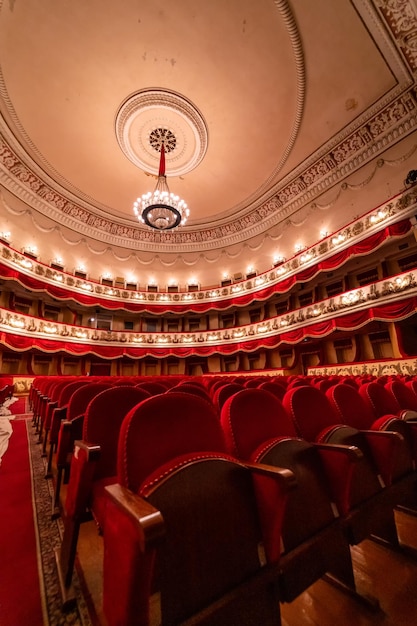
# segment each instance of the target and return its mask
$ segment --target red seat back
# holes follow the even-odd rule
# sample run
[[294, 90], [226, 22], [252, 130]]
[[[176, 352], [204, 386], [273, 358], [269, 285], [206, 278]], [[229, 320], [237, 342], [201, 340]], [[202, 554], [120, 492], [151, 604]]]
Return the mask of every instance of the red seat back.
[[221, 423], [230, 452], [239, 458], [249, 460], [256, 449], [266, 441], [284, 436], [291, 437], [297, 437], [294, 425], [279, 400], [274, 395], [267, 391], [259, 389], [245, 389], [230, 397], [226, 402], [221, 411]]
[[300, 436], [310, 442], [315, 441], [321, 432], [329, 426], [340, 423], [339, 417], [324, 394], [316, 388], [311, 386], [299, 386], [291, 389], [285, 394], [282, 402], [285, 409], [294, 422], [296, 430]]
[[363, 430], [370, 429], [375, 420], [375, 416], [369, 405], [365, 402], [357, 389], [350, 385], [344, 383], [340, 383], [329, 388], [326, 392], [326, 396], [337, 413], [339, 417], [340, 423], [348, 425], [359, 430]]
[[152, 395], [162, 394], [166, 392], [167, 388], [164, 384], [156, 381], [141, 381], [135, 385], [136, 387], [144, 390], [148, 392]]
[[[144, 479], [156, 469], [175, 457], [188, 453], [209, 451], [226, 452], [226, 446], [222, 430], [215, 408], [210, 401], [192, 394], [173, 391], [165, 394], [154, 396], [143, 401], [129, 412], [121, 426], [118, 451], [118, 481], [136, 493]], [[141, 454], [134, 453], [140, 448]]]
[[408, 410], [417, 411], [417, 397], [409, 387], [404, 383], [399, 380], [394, 380], [396, 381], [391, 381], [386, 384], [385, 387], [392, 395], [395, 399], [399, 405], [401, 409]]
[[259, 389], [265, 390], [271, 393], [281, 401], [286, 392], [286, 387], [283, 383], [266, 381], [259, 385]]
[[381, 417], [388, 414], [395, 415], [399, 415], [401, 408], [394, 396], [380, 383], [374, 381], [362, 384], [358, 390], [360, 394], [369, 407], [374, 413], [376, 417]]
[[108, 383], [89, 383], [75, 390], [69, 399], [66, 418], [67, 420], [71, 420], [84, 414], [89, 403], [97, 394], [111, 386], [109, 381]]
[[87, 379], [78, 379], [70, 382], [66, 385], [62, 387], [61, 392], [58, 398], [58, 407], [62, 407], [67, 405], [74, 391], [88, 383]]
[[237, 383], [226, 383], [216, 389], [213, 396], [213, 402], [216, 407], [220, 410], [228, 398], [235, 394], [243, 389], [241, 385]]
[[87, 406], [83, 426], [83, 438], [86, 442], [100, 445], [100, 456], [96, 466], [94, 479], [117, 475], [117, 448], [119, 433], [123, 419], [132, 408], [152, 395], [143, 389], [135, 387], [122, 385], [103, 390], [93, 397]]

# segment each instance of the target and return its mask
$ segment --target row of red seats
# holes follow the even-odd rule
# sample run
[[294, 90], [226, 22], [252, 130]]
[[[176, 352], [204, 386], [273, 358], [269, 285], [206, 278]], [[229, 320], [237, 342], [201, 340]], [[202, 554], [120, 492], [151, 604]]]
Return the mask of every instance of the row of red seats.
[[[247, 469], [224, 452], [219, 454], [221, 435], [218, 417], [209, 401], [195, 398], [191, 394], [171, 392], [148, 399], [154, 400], [164, 397], [170, 408], [170, 412], [163, 411], [164, 418], [168, 418], [177, 436], [181, 429], [181, 420], [201, 419], [203, 426], [208, 415], [211, 423], [198, 429], [200, 441], [205, 441], [204, 445], [208, 450], [213, 449], [217, 452], [213, 455], [205, 454], [197, 468], [207, 480], [209, 476], [207, 470], [214, 471], [220, 480], [215, 482], [221, 490], [209, 497], [206, 495], [201, 513], [201, 524], [207, 519], [204, 512], [210, 502], [225, 511], [229, 508], [234, 517], [229, 519], [229, 526], [223, 530], [224, 539], [218, 545], [216, 567], [203, 568], [203, 580], [198, 580], [196, 571], [193, 577], [188, 576], [190, 583], [193, 579], [197, 585], [191, 590], [186, 586], [188, 603], [181, 607], [181, 612], [189, 610], [190, 600], [198, 606], [207, 604], [207, 594], [205, 580], [214, 582], [214, 575], [220, 563], [220, 558], [225, 558], [219, 549], [228, 538], [237, 521], [242, 522], [244, 544], [240, 541], [236, 544], [231, 555], [229, 571], [222, 577], [217, 574], [218, 593], [210, 587], [210, 594], [221, 595], [225, 586], [235, 589], [238, 585], [243, 591], [235, 597], [234, 592], [228, 603], [229, 607], [226, 614], [221, 610], [227, 623], [233, 623], [236, 613], [254, 612], [251, 624], [260, 619], [264, 624], [276, 624], [279, 613], [277, 586], [267, 569], [259, 564], [258, 546], [261, 539], [261, 533], [257, 518], [253, 510], [254, 492], [251, 475], [260, 471]], [[94, 433], [87, 430], [95, 420], [89, 418], [95, 414], [100, 417], [100, 434], [105, 436], [106, 441], [102, 441], [100, 459], [91, 463], [96, 448], [87, 445], [86, 466], [100, 477], [100, 462], [106, 460], [105, 472], [109, 471], [109, 458], [113, 455], [113, 462], [117, 457], [117, 432], [115, 438], [116, 412], [124, 419], [129, 405], [144, 406], [143, 397], [149, 393], [135, 386], [111, 387], [102, 391], [89, 402], [84, 421], [84, 431], [88, 438], [91, 434], [94, 441]], [[80, 489], [75, 491], [76, 497], [71, 510], [71, 496], [74, 492], [71, 487], [77, 480], [77, 468], [81, 468], [84, 448], [82, 442], [77, 441], [71, 471], [68, 491], [63, 544], [61, 550], [61, 563], [65, 561], [67, 549], [72, 547], [68, 543], [68, 530], [77, 525], [86, 513], [86, 508], [80, 503], [88, 481], [86, 473], [78, 483]], [[287, 471], [272, 471], [268, 469], [264, 470], [277, 484], [277, 525], [281, 517], [287, 488], [292, 484], [292, 474]], [[154, 439], [151, 446], [146, 445], [152, 459], [145, 473], [150, 472], [151, 466], [158, 467], [164, 454], [165, 445], [156, 448]], [[132, 623], [139, 624], [144, 623], [143, 608], [135, 602], [135, 607], [131, 617]], [[162, 522], [157, 516], [152, 515], [146, 524], [147, 531], [155, 525], [161, 526]], [[152, 423], [153, 439], [156, 434], [160, 439], [161, 431], [155, 430], [154, 407], [150, 407], [153, 418], [147, 422]], [[191, 533], [194, 523], [189, 527], [188, 538], [191, 547], [191, 537], [195, 535], [195, 541], [201, 542], [200, 532]], [[187, 466], [185, 459], [181, 464], [181, 474], [193, 472], [193, 464]], [[109, 516], [106, 502], [103, 498], [103, 514], [105, 521]], [[214, 558], [212, 541], [207, 541], [207, 546], [210, 550], [210, 560]], [[168, 615], [172, 612], [171, 601], [168, 601], [170, 608], [163, 607], [164, 615]], [[124, 581], [122, 564], [119, 566], [118, 580]], [[180, 437], [180, 446], [190, 447], [185, 438]], [[164, 506], [164, 533], [167, 522], [168, 512]], [[247, 598], [250, 591], [246, 609], [240, 607], [242, 600]], [[177, 603], [182, 600], [176, 592], [171, 598]], [[258, 600], [260, 584], [263, 588], [262, 601]], [[152, 541], [160, 531], [151, 530]], [[76, 533], [70, 531], [71, 541], [76, 541]], [[82, 387], [71, 395], [70, 403], [75, 395], [79, 395]], [[235, 477], [237, 472], [242, 475], [237, 484]], [[117, 513], [110, 515], [110, 521], [117, 519]], [[187, 400], [191, 400], [190, 413], [187, 409]], [[225, 503], [222, 503], [221, 493], [227, 496]], [[167, 594], [163, 593], [163, 599], [164, 606], [167, 601]], [[160, 453], [160, 460], [155, 459], [157, 449]], [[175, 409], [177, 395], [181, 401]], [[191, 502], [190, 512], [196, 513]], [[186, 553], [195, 556], [194, 549]], [[195, 402], [200, 402], [203, 406], [195, 406]], [[111, 472], [114, 480], [115, 468]], [[128, 623], [123, 617], [121, 623]], [[196, 484], [201, 488], [200, 479]], [[88, 388], [98, 384], [93, 382]], [[168, 437], [171, 446], [173, 439]], [[144, 560], [149, 564], [148, 559], [147, 555]], [[110, 430], [114, 434], [109, 438]], [[216, 614], [221, 608], [215, 608]], [[230, 622], [226, 615], [230, 613]], [[135, 599], [139, 598], [136, 590]], [[202, 446], [198, 442], [197, 449]], [[177, 576], [181, 573], [177, 568]], [[147, 546], [146, 553], [151, 549]], [[162, 442], [167, 438], [162, 436]], [[216, 531], [216, 538], [220, 538]]]
[[[248, 431], [255, 432], [261, 447], [248, 457], [236, 448], [236, 429], [227, 440], [232, 458], [247, 462], [251, 468], [260, 465], [290, 467], [297, 479], [297, 486], [288, 496], [281, 527], [281, 534], [277, 534], [276, 510], [269, 489], [263, 487], [263, 501], [258, 497], [258, 513], [260, 517], [267, 563], [276, 565], [275, 569], [281, 601], [289, 601], [326, 571], [347, 585], [355, 585], [347, 546], [373, 534], [395, 542], [392, 508], [402, 490], [389, 489], [380, 483], [368, 457], [358, 455], [351, 446], [347, 448], [317, 446], [297, 437], [296, 432], [282, 434], [282, 423], [289, 427], [287, 411], [278, 419], [278, 401], [266, 391], [245, 389], [230, 397], [221, 411], [221, 423], [227, 432], [233, 407], [235, 417], [242, 422], [241, 435], [247, 444]], [[171, 471], [174, 476], [183, 462], [184, 449], [197, 455], [207, 454], [207, 440], [201, 420], [208, 402], [199, 398], [187, 399], [180, 393], [177, 410], [173, 398], [166, 394], [146, 400], [132, 409], [122, 422], [118, 453], [118, 486], [107, 487], [106, 514], [104, 518], [104, 604], [109, 623], [133, 623], [137, 608], [137, 595], [144, 572], [152, 579], [152, 571], [145, 570], [143, 553], [138, 553], [139, 535], [132, 535], [126, 545], [126, 534], [122, 541], [119, 534], [130, 515], [122, 503], [137, 494], [153, 504], [165, 519], [165, 505], [174, 517], [178, 512], [175, 508], [171, 511], [158, 490], [163, 490], [169, 501]], [[175, 562], [169, 562], [169, 570], [160, 596], [167, 598], [166, 611], [173, 610], [171, 593], [178, 593]], [[177, 526], [177, 533], [170, 537], [175, 546], [174, 555], [190, 567], [182, 538], [185, 527]], [[288, 401], [301, 398], [307, 392], [319, 398], [321, 391], [307, 387], [299, 387], [289, 392]], [[181, 483], [176, 506], [186, 507], [191, 518], [193, 501], [184, 498], [185, 484]], [[267, 441], [260, 439], [258, 423], [265, 416], [270, 428]], [[160, 439], [161, 432], [166, 432], [168, 443], [156, 455], [154, 446]], [[123, 591], [117, 584], [117, 571], [124, 571]], [[331, 504], [335, 501], [339, 506], [339, 514], [336, 518]], [[219, 441], [215, 451], [224, 452], [224, 444]], [[310, 407], [303, 402], [303, 412], [312, 414]], [[383, 437], [388, 440], [403, 441], [399, 436]], [[408, 486], [415, 485], [416, 478], [414, 474]], [[152, 499], [156, 490], [161, 499]], [[144, 501], [134, 497], [138, 505]], [[229, 546], [225, 544], [222, 549], [225, 553]], [[204, 493], [200, 484], [200, 499]], [[183, 574], [190, 577], [191, 569]], [[280, 545], [282, 539], [284, 548], [282, 553]], [[129, 558], [133, 551], [135, 559]], [[358, 464], [363, 463], [358, 473]]]
[[[374, 448], [369, 444], [379, 437], [368, 433], [361, 439], [356, 432], [331, 432], [331, 438], [351, 444], [344, 448], [313, 444], [300, 433], [300, 414], [294, 419], [296, 405], [309, 416], [308, 427], [312, 430], [315, 415], [319, 414], [323, 422], [323, 393], [311, 385], [295, 385], [284, 396], [284, 409], [279, 401], [265, 389], [245, 389], [233, 382], [228, 389], [229, 397], [222, 405], [220, 422], [225, 429], [233, 459], [245, 457], [236, 446], [236, 433], [227, 430], [232, 408], [243, 425], [243, 439], [247, 444], [252, 433], [256, 433], [255, 440], [264, 445], [261, 425], [263, 416], [271, 421], [265, 426], [270, 439], [279, 439], [266, 451], [273, 457], [255, 458], [269, 464], [289, 467], [298, 478], [303, 478], [288, 499], [282, 532], [277, 533], [275, 515], [261, 515], [264, 541], [269, 562], [279, 562], [279, 589], [281, 601], [289, 601], [327, 571], [349, 587], [355, 584], [347, 545], [373, 533], [384, 536], [395, 543], [392, 525], [392, 507], [399, 502], [408, 504], [415, 484], [413, 465], [415, 457], [407, 459], [403, 436], [380, 437]], [[139, 403], [133, 388], [107, 389], [91, 400], [87, 407], [83, 430], [84, 442], [77, 442], [73, 458], [67, 499], [66, 530], [81, 521], [91, 509], [104, 530], [108, 503], [107, 485], [115, 482], [116, 444], [121, 423], [122, 433], [119, 443], [119, 468], [117, 479], [124, 489], [131, 488], [132, 476], [139, 471], [133, 491], [137, 491], [143, 479], [169, 457], [177, 457], [179, 452], [206, 453], [211, 440], [203, 441], [204, 424], [199, 417], [209, 405], [211, 413], [219, 417], [215, 404], [222, 386], [212, 383], [211, 388], [198, 382], [185, 381], [176, 389]], [[111, 568], [105, 568], [105, 603], [111, 616], [114, 594]], [[146, 447], [143, 440], [136, 441], [130, 423], [136, 414], [143, 415], [149, 415], [141, 424], [140, 437], [154, 444]], [[114, 537], [109, 530], [104, 536], [112, 547], [112, 559], [118, 560], [117, 522]], [[133, 600], [124, 594], [124, 602], [118, 604], [126, 619]], [[123, 437], [132, 438], [134, 454], [130, 455], [121, 442]], [[127, 406], [120, 406], [121, 397], [130, 397], [135, 406], [129, 411]], [[358, 455], [358, 447], [352, 447], [352, 437], [365, 448], [367, 454]], [[129, 581], [135, 578], [135, 570], [123, 562]], [[216, 445], [216, 453], [224, 453], [224, 438], [221, 445]], [[119, 516], [119, 502], [112, 518], [112, 525]], [[278, 546], [283, 537], [285, 550], [282, 555]], [[111, 450], [114, 464], [106, 464]], [[345, 390], [350, 387], [340, 384], [332, 387]], [[90, 430], [94, 421], [96, 415], [96, 432]], [[114, 405], [110, 401], [111, 395], [118, 399]], [[100, 460], [91, 462], [100, 451]], [[334, 502], [339, 509], [335, 519]], [[155, 453], [162, 446], [161, 458]], [[384, 476], [384, 485], [378, 479], [379, 475]], [[352, 385], [349, 389], [360, 397]], [[322, 422], [313, 426], [322, 429]], [[371, 446], [371, 456], [365, 447]], [[113, 496], [119, 491], [112, 487]], [[119, 418], [114, 417], [120, 407]]]

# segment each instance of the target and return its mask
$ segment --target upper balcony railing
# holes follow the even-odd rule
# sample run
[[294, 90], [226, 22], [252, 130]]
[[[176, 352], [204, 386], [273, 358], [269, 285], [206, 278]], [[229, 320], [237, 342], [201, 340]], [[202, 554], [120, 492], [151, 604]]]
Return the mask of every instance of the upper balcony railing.
[[[31, 316], [16, 313], [6, 309], [0, 309], [0, 332], [5, 335], [10, 334], [33, 339], [33, 345], [39, 347], [39, 341], [48, 339], [48, 343], [40, 347], [46, 351], [55, 351], [61, 349], [72, 351], [69, 344], [77, 344], [78, 349], [83, 344], [86, 348], [85, 352], [96, 351], [98, 346], [118, 346], [123, 348], [120, 354], [129, 355], [129, 348], [146, 348], [146, 353], [158, 355], [161, 349], [170, 349], [170, 353], [174, 355], [178, 348], [203, 348], [206, 354], [225, 351], [245, 350], [245, 346], [257, 339], [260, 347], [267, 339], [267, 345], [288, 341], [288, 332], [304, 329], [304, 333], [298, 337], [294, 336], [289, 343], [296, 343], [309, 333], [309, 329], [315, 327], [310, 336], [318, 337], [329, 334], [338, 324], [337, 320], [352, 313], [371, 312], [365, 320], [359, 317], [352, 323], [352, 327], [359, 327], [371, 319], [402, 319], [416, 312], [416, 304], [413, 299], [417, 294], [417, 269], [416, 269], [350, 291], [260, 322], [231, 328], [192, 332], [182, 332], [166, 333], [101, 330], [49, 321]], [[411, 305], [405, 309], [401, 304], [411, 300]], [[317, 322], [323, 324], [317, 329]]]
[[[60, 299], [71, 298], [77, 299], [79, 293], [81, 304], [94, 306], [98, 304], [109, 309], [119, 308], [134, 311], [146, 310], [152, 312], [170, 311], [175, 312], [194, 311], [203, 312], [212, 309], [223, 309], [233, 305], [246, 305], [255, 300], [264, 300], [276, 293], [285, 292], [297, 281], [305, 282], [306, 278], [301, 274], [308, 269], [312, 270], [309, 279], [323, 270], [322, 264], [327, 261], [326, 271], [339, 266], [347, 259], [339, 260], [339, 253], [350, 248], [354, 256], [356, 245], [375, 234], [415, 215], [417, 208], [417, 186], [399, 194], [383, 205], [352, 222], [342, 229], [324, 238], [311, 247], [301, 250], [290, 259], [277, 262], [273, 268], [251, 278], [233, 283], [229, 285], [189, 292], [181, 291], [174, 293], [166, 291], [151, 292], [110, 286], [53, 268], [39, 261], [32, 256], [13, 249], [6, 239], [0, 237], [1, 265], [14, 271], [18, 271], [20, 280], [25, 284], [25, 277], [37, 281], [37, 289], [43, 289], [55, 297], [59, 294]], [[367, 253], [381, 244], [381, 242], [370, 243], [370, 248], [357, 254]], [[406, 234], [407, 228], [402, 234]]]

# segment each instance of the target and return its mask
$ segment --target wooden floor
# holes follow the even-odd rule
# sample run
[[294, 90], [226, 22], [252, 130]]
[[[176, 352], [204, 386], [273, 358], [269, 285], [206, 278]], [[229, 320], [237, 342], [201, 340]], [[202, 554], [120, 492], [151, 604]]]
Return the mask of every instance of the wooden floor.
[[[352, 548], [352, 553], [357, 587], [365, 597], [377, 599], [380, 607], [373, 610], [323, 580], [317, 582], [290, 604], [281, 605], [282, 626], [412, 626], [417, 623], [417, 559], [394, 551], [371, 540], [366, 540], [361, 544]], [[102, 612], [101, 571], [103, 542], [97, 533], [93, 521], [82, 526], [79, 544], [79, 560], [91, 599], [101, 626], [107, 626]], [[229, 626], [239, 626], [237, 623]]]

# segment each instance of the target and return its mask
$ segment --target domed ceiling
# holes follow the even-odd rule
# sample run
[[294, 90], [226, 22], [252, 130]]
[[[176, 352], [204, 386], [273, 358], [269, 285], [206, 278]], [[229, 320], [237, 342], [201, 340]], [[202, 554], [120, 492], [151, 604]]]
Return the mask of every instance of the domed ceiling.
[[[417, 12], [413, 0], [296, 0], [161, 1], [141, 0], [72, 2], [7, 0], [0, 5], [0, 132], [0, 181], [2, 186], [0, 231], [10, 230], [13, 247], [35, 244], [44, 263], [59, 255], [70, 272], [81, 260], [97, 278], [107, 269], [119, 275], [138, 274], [145, 284], [151, 271], [163, 285], [168, 271], [182, 284], [194, 273], [200, 284], [216, 284], [222, 271], [243, 272], [248, 264], [267, 271], [278, 252], [289, 257], [297, 241], [309, 246], [318, 240], [320, 227], [329, 233], [399, 192], [407, 171], [414, 166], [416, 102], [414, 78], [417, 65]], [[167, 233], [153, 230], [138, 222], [133, 212], [133, 200], [155, 187], [160, 157], [153, 143], [158, 133], [170, 133], [171, 148], [166, 154], [166, 170], [169, 189], [186, 200], [191, 213], [187, 224]]]

